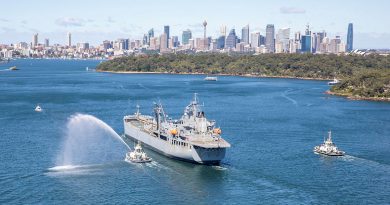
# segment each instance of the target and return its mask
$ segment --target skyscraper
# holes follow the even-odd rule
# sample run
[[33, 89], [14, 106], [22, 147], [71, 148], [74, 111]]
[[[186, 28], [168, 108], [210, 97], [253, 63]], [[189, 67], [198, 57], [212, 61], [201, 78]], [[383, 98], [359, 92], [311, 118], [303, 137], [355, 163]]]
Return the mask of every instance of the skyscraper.
[[301, 51], [304, 53], [311, 53], [312, 51], [312, 39], [311, 32], [308, 24], [305, 31], [305, 35], [302, 35], [301, 38]]
[[279, 29], [278, 32], [276, 39], [276, 42], [279, 46], [278, 53], [287, 53], [289, 50], [289, 44], [290, 32], [290, 28], [281, 28], [283, 29]]
[[258, 32], [256, 33], [252, 33], [251, 36], [251, 47], [254, 48], [259, 47], [260, 45], [260, 33]]
[[241, 40], [242, 38], [241, 42], [243, 42], [245, 44], [249, 44], [249, 25], [248, 25], [242, 28], [242, 33]]
[[226, 36], [222, 35], [217, 39], [217, 46], [216, 47], [217, 49], [221, 49], [225, 48], [225, 40]]
[[[165, 25], [167, 26], [164, 26], [164, 32], [166, 35], [166, 45], [168, 48], [168, 41], [170, 37], [170, 29], [169, 25]], [[161, 45], [161, 42], [160, 43]]]
[[69, 31], [67, 34], [67, 44], [70, 48], [72, 46], [71, 39], [71, 34]]
[[192, 33], [191, 30], [188, 29], [182, 32], [182, 44], [185, 45], [189, 44], [189, 39], [193, 38], [192, 37]]
[[168, 50], [168, 46], [167, 42], [168, 42], [167, 34], [164, 32], [160, 37], [160, 52], [166, 52]]
[[35, 46], [33, 47], [38, 46], [38, 33], [34, 34], [33, 37], [32, 46]]
[[353, 24], [351, 23], [350, 22], [348, 26], [347, 41], [347, 51], [350, 52], [353, 50]]
[[275, 51], [275, 29], [273, 24], [268, 24], [266, 27], [266, 34], [265, 45], [268, 50], [270, 53], [274, 53]]
[[226, 39], [225, 44], [225, 48], [235, 48], [236, 46], [237, 41], [237, 37], [235, 31], [235, 29], [231, 29], [231, 32], [230, 30], [229, 34]]
[[311, 53], [311, 35], [303, 35], [301, 38], [301, 51], [304, 53]]

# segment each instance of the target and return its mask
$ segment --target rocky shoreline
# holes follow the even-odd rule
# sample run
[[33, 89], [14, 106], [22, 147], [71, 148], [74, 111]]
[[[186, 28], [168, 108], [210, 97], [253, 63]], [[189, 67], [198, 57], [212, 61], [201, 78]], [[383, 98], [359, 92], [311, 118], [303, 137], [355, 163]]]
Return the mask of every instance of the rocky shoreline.
[[331, 95], [345, 97], [348, 99], [353, 100], [360, 100], [375, 101], [386, 102], [390, 102], [390, 98], [380, 97], [370, 97], [356, 96], [349, 94], [343, 93], [339, 93], [333, 92], [329, 90], [325, 92], [326, 94]]

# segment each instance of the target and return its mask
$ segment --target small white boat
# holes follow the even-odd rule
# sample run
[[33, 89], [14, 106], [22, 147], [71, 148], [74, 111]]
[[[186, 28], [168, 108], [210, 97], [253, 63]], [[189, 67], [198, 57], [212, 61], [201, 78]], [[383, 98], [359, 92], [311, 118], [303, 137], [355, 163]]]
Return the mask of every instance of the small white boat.
[[15, 66], [13, 66], [8, 69], [12, 71], [19, 70], [16, 66]]
[[146, 155], [146, 154], [143, 150], [139, 142], [134, 148], [134, 151], [126, 153], [125, 161], [129, 162], [138, 163], [147, 163], [152, 161], [152, 159]]
[[315, 146], [313, 151], [316, 153], [325, 155], [330, 156], [344, 156], [345, 154], [345, 152], [338, 149], [338, 148], [332, 141], [331, 135], [331, 131], [329, 131], [328, 134], [328, 138], [325, 140], [324, 140], [323, 144], [319, 145], [320, 146]]
[[36, 112], [41, 112], [42, 110], [42, 109], [38, 104], [35, 109]]
[[217, 81], [217, 77], [209, 76], [207, 76], [203, 79], [206, 81]]
[[334, 78], [334, 80], [329, 82], [328, 81], [328, 85], [335, 85], [340, 83], [340, 81], [338, 79]]
[[89, 71], [89, 67], [86, 67], [86, 71]]

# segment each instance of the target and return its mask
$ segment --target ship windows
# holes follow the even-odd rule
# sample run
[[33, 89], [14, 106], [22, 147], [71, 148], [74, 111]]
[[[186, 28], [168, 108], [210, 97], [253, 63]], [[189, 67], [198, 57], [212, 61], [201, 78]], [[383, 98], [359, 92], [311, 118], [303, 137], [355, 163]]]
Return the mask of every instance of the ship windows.
[[167, 137], [162, 135], [160, 135], [160, 139], [167, 141]]

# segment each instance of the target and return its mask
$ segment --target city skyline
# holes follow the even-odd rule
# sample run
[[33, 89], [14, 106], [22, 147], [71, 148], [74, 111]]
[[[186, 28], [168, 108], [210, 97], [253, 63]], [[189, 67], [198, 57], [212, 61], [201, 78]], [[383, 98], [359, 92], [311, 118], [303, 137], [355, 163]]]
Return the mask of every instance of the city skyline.
[[[153, 27], [155, 36], [161, 35], [164, 31], [165, 24], [170, 26], [170, 36], [181, 36], [183, 30], [191, 29], [193, 38], [203, 37], [203, 21], [208, 20], [207, 35], [215, 38], [219, 36], [221, 26], [226, 26], [228, 31], [234, 28], [237, 34], [241, 34], [241, 29], [247, 25], [250, 26], [250, 33], [260, 32], [264, 36], [267, 24], [274, 24], [276, 33], [280, 28], [290, 28], [292, 33], [304, 30], [308, 23], [312, 31], [319, 32], [324, 30], [331, 36], [339, 35], [346, 42], [348, 23], [354, 23], [354, 48], [390, 48], [390, 23], [378, 21], [387, 13], [385, 5], [390, 5], [387, 1], [376, 0], [373, 4], [366, 5], [348, 1], [339, 2], [332, 0], [320, 5], [315, 5], [309, 1], [303, 0], [293, 2], [280, 0], [271, 3], [248, 0], [239, 5], [231, 6], [224, 2], [219, 0], [205, 4], [201, 1], [194, 3], [187, 1], [153, 2], [147, 4], [137, 0], [130, 2], [119, 0], [109, 6], [101, 2], [86, 1], [80, 2], [70, 1], [57, 3], [41, 0], [27, 7], [27, 1], [13, 2], [7, 2], [7, 8], [0, 17], [0, 44], [6, 44], [22, 42], [30, 42], [32, 34], [39, 33], [41, 44], [46, 37], [52, 43], [67, 44], [67, 32], [72, 33], [72, 43], [83, 42], [88, 42], [92, 45], [98, 45], [105, 40], [122, 38], [139, 39]], [[188, 11], [196, 11], [197, 15], [190, 15]], [[13, 11], [17, 11], [24, 15], [15, 15]], [[41, 10], [45, 11], [38, 14], [36, 13]], [[61, 10], [55, 9], [61, 6]]]

